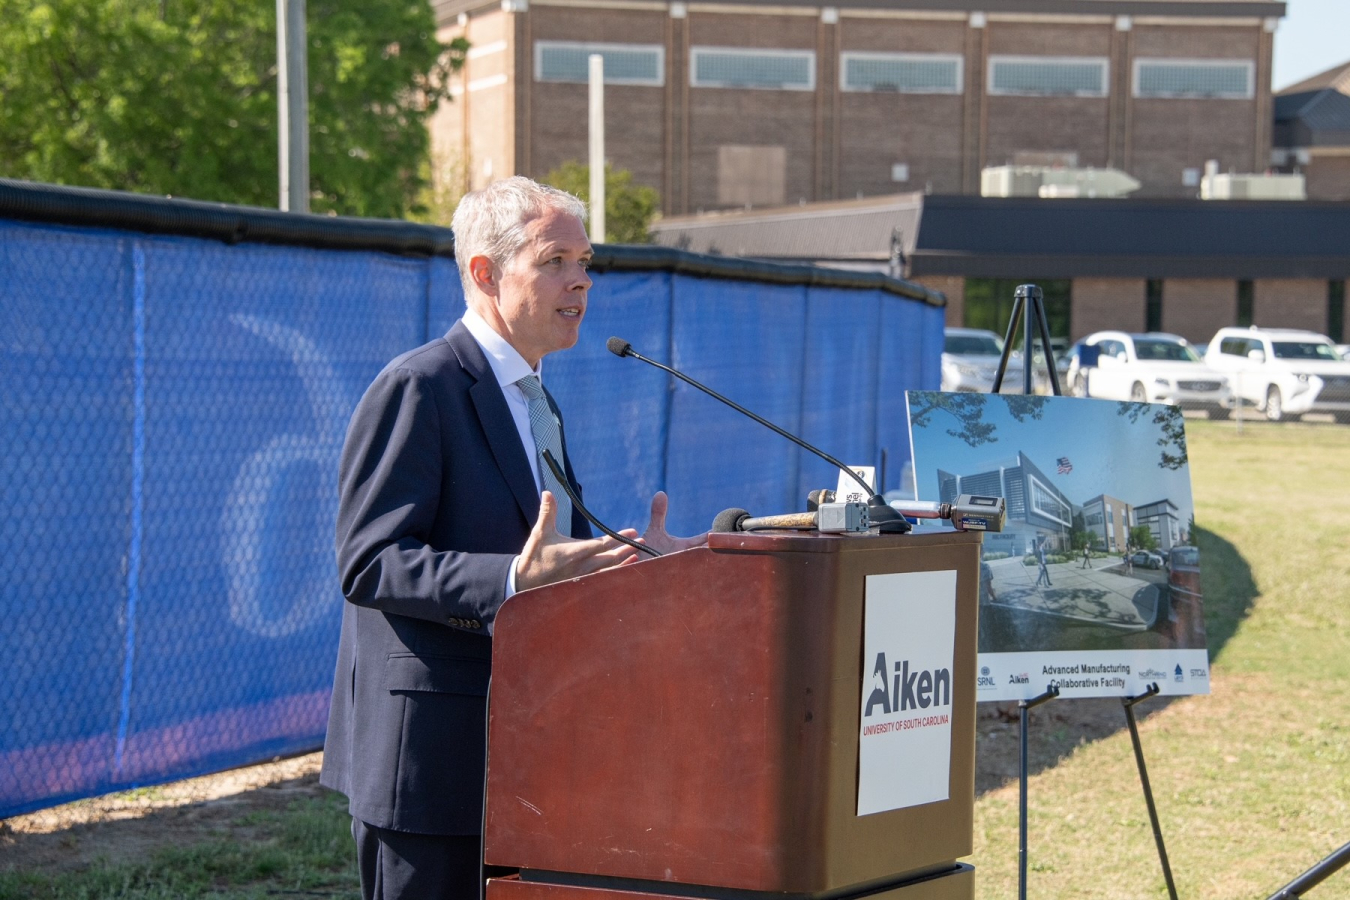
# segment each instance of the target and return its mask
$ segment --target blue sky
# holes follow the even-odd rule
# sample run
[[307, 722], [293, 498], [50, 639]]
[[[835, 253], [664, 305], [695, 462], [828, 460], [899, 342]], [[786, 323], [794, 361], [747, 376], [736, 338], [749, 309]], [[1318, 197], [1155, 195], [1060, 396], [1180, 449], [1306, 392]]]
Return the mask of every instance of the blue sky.
[[1325, 70], [1350, 61], [1350, 0], [1286, 0], [1286, 17], [1280, 21], [1275, 36], [1272, 86], [1278, 90]]
[[[985, 394], [988, 398], [983, 421], [997, 425], [997, 441], [973, 448], [946, 432], [957, 429], [957, 419], [944, 412], [934, 412], [927, 427], [913, 430], [915, 475], [919, 500], [937, 500], [936, 468], [959, 474], [974, 474], [1014, 458], [1019, 449], [1072, 501], [1078, 505], [1104, 492], [1136, 506], [1166, 498], [1179, 506], [1178, 517], [1184, 523], [1190, 520], [1193, 510], [1188, 466], [1176, 471], [1159, 467], [1160, 448], [1156, 443], [1160, 433], [1148, 414], [1140, 417], [1137, 425], [1116, 413], [1120, 404], [1110, 401], [1047, 396], [1042, 419], [1020, 423], [1010, 415], [1001, 399]], [[1069, 456], [1073, 469], [1069, 475], [1056, 475], [1058, 457]]]

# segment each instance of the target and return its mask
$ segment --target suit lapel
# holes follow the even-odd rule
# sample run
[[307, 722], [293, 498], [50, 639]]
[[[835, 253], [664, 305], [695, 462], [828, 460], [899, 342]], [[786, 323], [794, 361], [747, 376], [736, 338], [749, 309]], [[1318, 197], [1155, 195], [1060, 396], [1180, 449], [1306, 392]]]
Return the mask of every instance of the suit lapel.
[[475, 381], [469, 392], [485, 437], [501, 474], [511, 490], [527, 522], [532, 525], [538, 517], [539, 499], [524, 448], [504, 396], [480, 347], [462, 323], [458, 321], [445, 337], [465, 370]]

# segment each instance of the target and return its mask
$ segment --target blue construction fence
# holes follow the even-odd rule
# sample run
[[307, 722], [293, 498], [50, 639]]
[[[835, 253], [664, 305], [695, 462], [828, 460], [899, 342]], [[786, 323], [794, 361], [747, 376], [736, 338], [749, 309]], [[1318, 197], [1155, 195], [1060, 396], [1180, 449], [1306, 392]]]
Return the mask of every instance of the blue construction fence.
[[[337, 463], [349, 415], [367, 384], [389, 359], [448, 330], [464, 309], [448, 230], [402, 223], [351, 222], [3, 182], [0, 186], [0, 649], [7, 667], [0, 691], [0, 818], [110, 791], [171, 781], [321, 746], [343, 606], [333, 556]], [[669, 492], [673, 533], [703, 532], [721, 509], [738, 505], [759, 514], [801, 510], [808, 491], [837, 481], [829, 465], [651, 367], [607, 353], [604, 341], [616, 334], [849, 463], [886, 464], [886, 487], [894, 487], [909, 453], [904, 391], [938, 388], [943, 312], [940, 296], [893, 279], [723, 260], [666, 250], [601, 247], [582, 340], [574, 350], [548, 358], [544, 373], [566, 416], [570, 452], [593, 511], [613, 527], [643, 526], [653, 492]]]

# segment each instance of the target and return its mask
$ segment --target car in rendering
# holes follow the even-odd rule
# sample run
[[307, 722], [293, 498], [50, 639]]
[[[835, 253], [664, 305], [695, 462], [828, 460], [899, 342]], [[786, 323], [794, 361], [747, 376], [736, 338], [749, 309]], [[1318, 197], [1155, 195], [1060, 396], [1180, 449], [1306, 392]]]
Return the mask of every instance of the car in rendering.
[[1311, 331], [1292, 329], [1260, 328], [1221, 328], [1209, 345], [1205, 361], [1227, 377], [1235, 395], [1242, 403], [1256, 406], [1271, 422], [1312, 412], [1332, 414], [1339, 423], [1350, 423], [1350, 362], [1341, 358], [1329, 337]]
[[1197, 546], [1179, 545], [1172, 548], [1168, 554], [1167, 566], [1169, 574], [1168, 584], [1174, 599], [1185, 597], [1199, 603], [1202, 597], [1200, 580], [1199, 553]]
[[1144, 550], [1133, 551], [1129, 558], [1132, 565], [1149, 569], [1161, 569], [1164, 564], [1164, 560], [1162, 556], [1155, 552]]
[[[1004, 346], [1002, 337], [989, 330], [951, 327], [944, 329], [944, 347], [941, 359], [941, 390], [949, 392], [990, 392]], [[1015, 350], [1009, 357], [1000, 393], [1022, 393], [1024, 380], [1022, 355]], [[1044, 382], [1044, 376], [1033, 371], [1033, 390], [1037, 390]]]
[[1076, 396], [1126, 401], [1173, 404], [1185, 409], [1205, 410], [1214, 418], [1226, 418], [1234, 404], [1229, 380], [1206, 364], [1185, 339], [1175, 335], [1155, 332], [1138, 334], [1118, 331], [1100, 331], [1087, 336], [1072, 348], [1066, 376], [1069, 391]]

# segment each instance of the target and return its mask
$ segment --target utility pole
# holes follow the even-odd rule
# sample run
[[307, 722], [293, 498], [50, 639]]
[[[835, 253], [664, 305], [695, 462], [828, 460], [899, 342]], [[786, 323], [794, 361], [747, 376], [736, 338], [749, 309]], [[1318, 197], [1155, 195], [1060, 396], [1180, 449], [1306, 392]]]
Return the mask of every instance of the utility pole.
[[606, 239], [605, 205], [606, 201], [605, 188], [604, 80], [604, 57], [599, 54], [591, 54], [588, 59], [589, 71], [589, 189], [591, 224], [590, 238], [593, 243], [604, 243]]
[[279, 208], [283, 211], [309, 213], [309, 162], [306, 9], [305, 0], [277, 0], [278, 100], [278, 142]]

